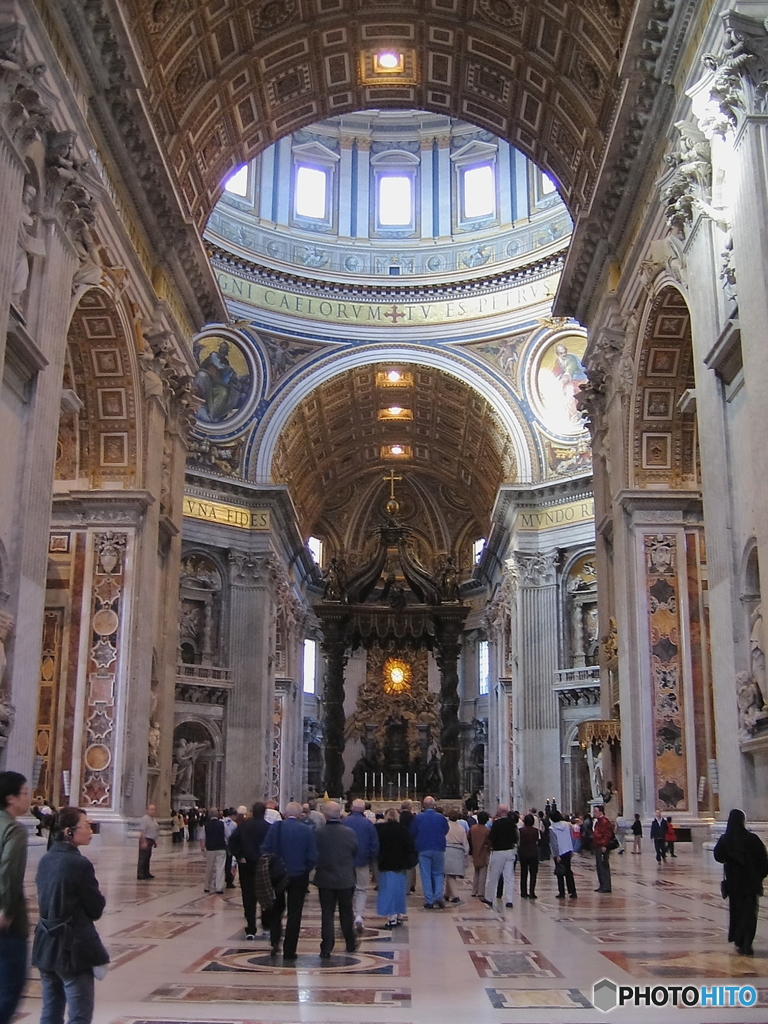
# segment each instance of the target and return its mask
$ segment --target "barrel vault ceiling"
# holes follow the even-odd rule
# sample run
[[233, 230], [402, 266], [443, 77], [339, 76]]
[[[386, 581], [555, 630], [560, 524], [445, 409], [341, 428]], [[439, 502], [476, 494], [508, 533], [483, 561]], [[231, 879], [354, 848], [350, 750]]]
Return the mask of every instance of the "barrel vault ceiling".
[[[400, 501], [403, 520], [420, 534], [426, 553], [457, 550], [486, 532], [498, 485], [516, 478], [512, 443], [491, 407], [464, 382], [442, 371], [415, 364], [396, 364], [404, 376], [401, 385], [388, 383], [386, 377], [393, 365], [384, 362], [345, 371], [320, 385], [298, 406], [281, 434], [274, 462], [274, 479], [288, 484], [304, 530], [332, 539], [335, 547], [346, 552], [363, 550], [375, 524], [384, 520], [382, 510], [391, 489], [384, 479], [394, 469], [396, 498]], [[392, 453], [393, 446], [403, 448], [402, 454]]]

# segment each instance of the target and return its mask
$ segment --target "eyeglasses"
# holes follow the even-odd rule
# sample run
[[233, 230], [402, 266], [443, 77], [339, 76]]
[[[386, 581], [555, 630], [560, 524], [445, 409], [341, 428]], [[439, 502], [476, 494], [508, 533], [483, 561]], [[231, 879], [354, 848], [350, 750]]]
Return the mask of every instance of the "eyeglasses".
[[76, 828], [80, 828], [84, 827], [91, 831], [93, 830], [92, 824], [88, 820], [84, 820], [79, 822]]

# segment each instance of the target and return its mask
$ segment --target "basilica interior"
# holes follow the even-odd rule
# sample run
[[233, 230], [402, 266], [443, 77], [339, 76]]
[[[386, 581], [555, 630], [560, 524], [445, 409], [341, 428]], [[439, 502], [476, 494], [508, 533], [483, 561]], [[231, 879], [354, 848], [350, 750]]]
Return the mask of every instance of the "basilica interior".
[[448, 806], [558, 807], [576, 813], [603, 802], [612, 818], [672, 814], [699, 857], [738, 805], [757, 829], [768, 830], [768, 715], [761, 577], [768, 578], [768, 415], [762, 353], [767, 326], [768, 4], [755, 0], [282, 0], [0, 0], [0, 299], [9, 315], [0, 339], [0, 766], [24, 772], [39, 798], [85, 807], [105, 843], [123, 843], [150, 802], [164, 821], [179, 807], [362, 796], [380, 805], [435, 794]]

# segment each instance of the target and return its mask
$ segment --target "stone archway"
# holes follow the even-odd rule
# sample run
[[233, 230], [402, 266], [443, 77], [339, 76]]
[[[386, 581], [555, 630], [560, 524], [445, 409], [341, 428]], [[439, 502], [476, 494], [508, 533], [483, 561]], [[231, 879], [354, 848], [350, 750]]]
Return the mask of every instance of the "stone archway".
[[173, 736], [173, 793], [172, 802], [174, 807], [188, 807], [195, 803], [201, 807], [221, 807], [223, 791], [223, 737], [217, 724], [203, 719], [186, 717], [175, 725]]

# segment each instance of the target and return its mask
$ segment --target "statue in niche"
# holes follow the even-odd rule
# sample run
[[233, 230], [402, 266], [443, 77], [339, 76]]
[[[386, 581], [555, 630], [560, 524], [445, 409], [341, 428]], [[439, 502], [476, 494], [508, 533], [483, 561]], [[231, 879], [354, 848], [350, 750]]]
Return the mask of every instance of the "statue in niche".
[[766, 669], [764, 623], [761, 603], [757, 604], [750, 616], [750, 659], [751, 673], [762, 693], [766, 693]]
[[403, 717], [399, 716], [388, 719], [385, 725], [386, 741], [385, 766], [392, 771], [405, 770], [408, 766], [407, 723]]
[[150, 720], [148, 732], [148, 766], [151, 768], [159, 768], [160, 758], [160, 728], [157, 720], [158, 700], [157, 681], [153, 680], [150, 695]]
[[5, 741], [11, 732], [15, 718], [15, 708], [4, 694], [0, 693], [0, 740]]
[[431, 755], [427, 763], [426, 769], [425, 788], [428, 793], [439, 793], [442, 785], [442, 781], [439, 756], [436, 748], [433, 747]]
[[346, 598], [346, 575], [343, 564], [334, 557], [331, 561], [323, 576], [325, 585], [323, 599], [329, 601], [343, 602]]
[[22, 196], [22, 206], [17, 237], [17, 246], [14, 270], [11, 288], [11, 301], [17, 306], [28, 288], [30, 270], [30, 255], [45, 255], [45, 248], [42, 242], [34, 234], [36, 215], [32, 209], [34, 199], [37, 194], [37, 190], [31, 181], [25, 181]]
[[442, 600], [448, 602], [459, 601], [459, 586], [458, 573], [453, 556], [449, 555], [443, 567], [438, 573], [436, 580]]
[[764, 700], [760, 687], [752, 674], [745, 671], [737, 674], [736, 679], [739, 729], [739, 739], [744, 740], [753, 737], [761, 722], [765, 722], [768, 718], [768, 710], [764, 710]]
[[598, 610], [596, 604], [585, 605], [582, 611], [583, 617], [584, 641], [584, 645], [586, 664], [591, 665], [597, 664], [598, 649], [599, 643], [598, 636], [599, 632], [598, 619]]
[[211, 743], [207, 741], [192, 741], [182, 738], [177, 741], [174, 751], [174, 762], [177, 766], [176, 776], [174, 786], [175, 791], [182, 794], [188, 794], [192, 786], [194, 769], [195, 764], [202, 753], [211, 749]]
[[356, 792], [363, 792], [366, 788], [366, 783], [371, 787], [374, 772], [381, 769], [375, 736], [375, 725], [372, 729], [369, 724], [363, 739], [363, 753], [354, 766], [352, 772], [352, 789]]
[[373, 774], [376, 769], [376, 764], [364, 755], [356, 762], [352, 770], [352, 790], [355, 792], [363, 792], [366, 788], [366, 781], [369, 787], [372, 785]]

